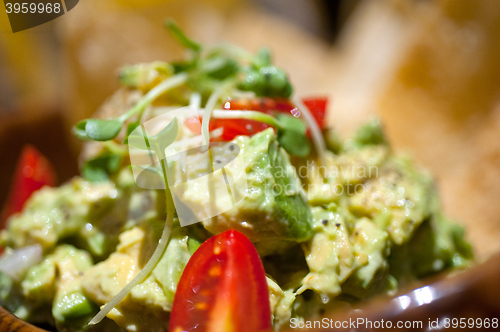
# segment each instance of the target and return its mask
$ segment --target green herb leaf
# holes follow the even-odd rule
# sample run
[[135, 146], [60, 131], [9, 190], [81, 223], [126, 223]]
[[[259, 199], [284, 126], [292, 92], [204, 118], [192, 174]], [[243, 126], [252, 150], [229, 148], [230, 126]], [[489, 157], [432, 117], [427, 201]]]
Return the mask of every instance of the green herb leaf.
[[125, 143], [131, 147], [141, 150], [150, 150], [150, 146], [149, 139], [144, 129], [142, 128], [141, 130], [130, 132], [132, 133], [128, 136], [127, 143]]
[[366, 123], [361, 126], [355, 133], [353, 138], [356, 146], [361, 147], [368, 145], [388, 145], [382, 128], [379, 119], [372, 119]]
[[127, 144], [132, 147], [142, 150], [151, 150], [161, 159], [166, 148], [174, 142], [177, 137], [178, 131], [178, 125], [177, 118], [174, 118], [169, 124], [158, 133], [154, 136], [148, 137], [144, 130], [141, 131], [142, 134], [139, 134], [139, 130], [129, 135]]
[[123, 142], [123, 144], [128, 144], [129, 135], [140, 125], [140, 121], [138, 120], [139, 121], [130, 122], [127, 126], [126, 134], [125, 138]]
[[288, 98], [292, 93], [292, 87], [285, 72], [282, 70], [273, 66], [267, 66], [256, 70], [249, 67], [245, 70], [238, 83], [238, 88], [247, 91], [254, 91], [258, 96], [279, 97]]
[[221, 57], [216, 57], [206, 61], [204, 65], [202, 70], [206, 72], [209, 77], [219, 80], [223, 80], [229, 77], [234, 75], [238, 72], [239, 68], [237, 62], [233, 59]]
[[88, 137], [94, 140], [99, 141], [105, 141], [110, 140], [114, 138], [118, 135], [122, 128], [122, 121], [115, 119], [104, 120], [98, 119], [88, 119], [85, 126], [85, 130]]
[[287, 114], [279, 113], [276, 116], [278, 120], [284, 129], [288, 131], [293, 131], [304, 134], [306, 133], [306, 125], [303, 121], [296, 117]]
[[272, 64], [272, 60], [271, 53], [270, 49], [266, 47], [262, 47], [259, 51], [257, 55], [256, 62], [257, 69], [261, 68], [262, 67], [269, 66]]
[[284, 149], [292, 155], [300, 157], [307, 157], [310, 153], [311, 149], [309, 141], [305, 135], [300, 135], [295, 132], [291, 131], [285, 131], [278, 135], [278, 141]]
[[[177, 118], [174, 118], [167, 126], [154, 136], [148, 137], [144, 129], [142, 132], [142, 138], [138, 131], [136, 131], [129, 136], [129, 140], [128, 142], [130, 146], [134, 145], [143, 150], [147, 149], [151, 153], [155, 154], [163, 167], [165, 167], [165, 149], [174, 142], [177, 136], [178, 130]], [[161, 170], [155, 165], [133, 165], [134, 172], [139, 171], [139, 174], [136, 178], [136, 182], [138, 186], [143, 188], [166, 189], [167, 178], [162, 169]]]
[[278, 130], [278, 141], [285, 150], [292, 155], [300, 157], [304, 157], [308, 156], [311, 150], [310, 142], [306, 136], [306, 125], [299, 119], [295, 117], [289, 115], [283, 114], [278, 114], [277, 117], [279, 121], [282, 126], [282, 128]]
[[90, 160], [86, 161], [82, 168], [82, 175], [86, 180], [94, 182], [100, 182], [109, 180], [110, 176], [118, 172], [122, 163], [123, 159], [123, 155], [110, 152], [111, 151], [105, 151], [96, 157]]
[[109, 180], [109, 177], [105, 170], [101, 168], [96, 168], [86, 164], [86, 165], [83, 166], [81, 173], [82, 177], [86, 180], [92, 182], [104, 182]]
[[283, 97], [288, 98], [291, 94], [292, 90], [286, 74], [283, 70], [273, 66], [268, 66], [260, 68], [260, 72], [264, 77], [265, 83], [265, 87], [264, 92], [266, 96], [275, 97]]
[[177, 137], [178, 133], [178, 123], [177, 118], [174, 118], [167, 126], [158, 133], [150, 138], [150, 142], [151, 146], [156, 145], [156, 151], [158, 158], [162, 158], [165, 149], [173, 143]]
[[244, 72], [240, 79], [238, 84], [238, 88], [245, 91], [251, 91], [255, 92], [257, 96], [264, 96], [264, 91], [265, 81], [263, 75], [258, 71], [248, 69], [244, 71]]
[[79, 139], [82, 140], [89, 140], [89, 137], [88, 137], [86, 132], [85, 129], [87, 122], [87, 120], [86, 119], [77, 123], [72, 129], [73, 134]]
[[171, 65], [173, 69], [175, 74], [182, 72], [191, 70], [191, 69], [195, 68], [196, 64], [196, 62], [192, 61], [179, 61], [177, 62], [171, 62], [170, 65]]
[[173, 36], [180, 44], [189, 49], [191, 49], [196, 52], [199, 52], [202, 48], [201, 44], [198, 43], [194, 41], [185, 35], [185, 34], [180, 28], [175, 21], [174, 21], [170, 19], [166, 21], [166, 25], [170, 32], [171, 32]]

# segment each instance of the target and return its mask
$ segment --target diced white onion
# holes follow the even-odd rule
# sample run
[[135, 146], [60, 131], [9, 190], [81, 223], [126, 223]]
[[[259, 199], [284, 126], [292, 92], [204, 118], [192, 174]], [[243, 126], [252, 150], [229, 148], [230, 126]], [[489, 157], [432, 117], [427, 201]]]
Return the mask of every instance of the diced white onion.
[[34, 244], [17, 249], [3, 254], [0, 259], [0, 271], [15, 280], [20, 280], [25, 274], [30, 267], [38, 263], [42, 260], [43, 252], [43, 247], [39, 244]]

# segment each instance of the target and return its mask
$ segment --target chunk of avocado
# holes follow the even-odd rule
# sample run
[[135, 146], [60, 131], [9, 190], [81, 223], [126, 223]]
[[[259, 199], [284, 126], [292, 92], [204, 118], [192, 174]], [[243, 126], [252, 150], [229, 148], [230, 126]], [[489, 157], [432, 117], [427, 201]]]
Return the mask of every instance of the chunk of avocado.
[[233, 208], [218, 216], [202, 222], [205, 228], [213, 234], [218, 234], [230, 228], [237, 229], [246, 235], [256, 246], [260, 253], [264, 255], [281, 250], [290, 244], [307, 240], [312, 234], [312, 216], [294, 166], [291, 165], [288, 154], [277, 143], [275, 132], [271, 127], [250, 137], [246, 136], [239, 136], [232, 141], [239, 145], [245, 165], [245, 171], [248, 187], [245, 193], [246, 197], [243, 201]]
[[84, 272], [94, 264], [89, 253], [85, 251], [77, 249], [70, 245], [60, 245], [49, 259], [52, 259], [58, 270], [58, 281], [56, 284], [56, 290], [54, 299], [52, 305], [52, 313], [57, 323], [65, 322], [75, 318], [88, 315], [96, 311], [97, 306], [86, 297], [83, 293], [81, 279]]
[[30, 268], [27, 273], [24, 280], [21, 283], [23, 294], [29, 300], [39, 303], [51, 303], [55, 289], [56, 277], [56, 268], [54, 260], [49, 257], [38, 264]]
[[[52, 250], [61, 239], [73, 240], [71, 242], [82, 244], [86, 249], [93, 250], [91, 253], [97, 256], [104, 254], [103, 242], [96, 238], [102, 231], [97, 225], [100, 220], [104, 218], [110, 213], [122, 196], [120, 191], [113, 182], [91, 183], [79, 178], [75, 178], [70, 182], [58, 188], [45, 187], [34, 193], [28, 201], [22, 213], [12, 216], [9, 220], [6, 230], [2, 231], [0, 238], [2, 246], [9, 246], [13, 248], [18, 248], [28, 245], [38, 243], [47, 251]], [[119, 215], [124, 209], [120, 208], [115, 211], [118, 215], [115, 219], [126, 220], [126, 216]], [[107, 219], [106, 224], [112, 224]]]
[[[291, 165], [289, 156], [284, 149], [280, 148], [275, 141], [269, 148], [269, 155], [275, 178], [276, 185], [281, 188], [275, 196], [276, 208], [273, 214], [273, 221], [283, 225], [285, 229], [284, 233], [287, 238], [300, 242], [307, 240], [312, 234], [312, 215], [308, 205], [304, 198], [300, 189], [300, 184], [294, 167]], [[283, 175], [279, 175], [282, 169]]]
[[353, 247], [349, 239], [347, 224], [348, 214], [343, 211], [334, 204], [325, 207], [316, 207], [312, 208], [314, 226], [313, 230], [314, 234], [311, 239], [302, 245], [310, 272], [302, 281], [303, 286], [300, 288], [300, 292], [310, 289], [319, 294], [324, 301], [326, 301], [340, 294], [341, 290], [340, 286], [351, 273], [354, 267], [354, 263]]
[[392, 251], [389, 261], [391, 268], [391, 273], [402, 284], [407, 283], [417, 278], [422, 278], [447, 268], [456, 267], [462, 267], [467, 265], [473, 257], [472, 251], [470, 246], [460, 233], [464, 230], [460, 226], [444, 218], [440, 213], [436, 214], [424, 221], [415, 232], [411, 240], [407, 243], [401, 246], [395, 246]]
[[367, 217], [379, 223], [378, 227], [388, 231], [392, 242], [399, 245], [409, 241], [413, 233], [423, 221], [432, 214], [432, 198], [434, 194], [434, 189], [431, 178], [426, 174], [419, 171], [415, 168], [409, 159], [400, 157], [390, 157], [378, 170], [378, 176], [370, 179], [365, 182], [362, 190], [347, 198], [347, 205], [350, 211], [357, 217]]
[[355, 275], [361, 282], [363, 288], [367, 288], [369, 284], [373, 281], [377, 272], [388, 268], [387, 257], [390, 252], [390, 248], [389, 237], [387, 231], [379, 229], [376, 224], [367, 218], [362, 218], [356, 222], [352, 236], [353, 246], [353, 253], [355, 256], [355, 264], [356, 271]]
[[43, 310], [47, 307], [52, 307], [52, 312], [56, 325], [61, 326], [69, 324], [74, 325], [75, 321], [84, 320], [90, 315], [96, 313], [98, 308], [94, 303], [83, 294], [81, 283], [82, 283], [82, 273], [93, 265], [92, 259], [89, 253], [83, 250], [77, 249], [71, 245], [65, 244], [58, 246], [39, 263], [30, 268], [20, 286], [24, 299], [29, 303], [35, 303], [37, 311]]
[[[178, 221], [174, 220], [174, 226], [167, 247], [160, 260], [149, 276], [144, 281], [133, 288], [128, 296], [107, 315], [121, 327], [128, 330], [141, 331], [161, 330], [168, 318], [168, 313], [171, 309], [177, 285], [184, 268], [190, 258], [189, 245], [188, 227], [180, 227]], [[163, 220], [152, 219], [143, 221], [140, 225], [124, 232], [120, 235], [120, 241], [116, 251], [105, 260], [95, 265], [85, 272], [83, 279], [84, 294], [100, 305], [107, 303], [144, 267], [154, 250], [160, 237], [164, 224]]]
[[356, 147], [360, 147], [370, 145], [386, 145], [388, 144], [383, 131], [380, 123], [380, 119], [376, 118], [367, 122], [358, 128], [354, 134], [353, 141]]

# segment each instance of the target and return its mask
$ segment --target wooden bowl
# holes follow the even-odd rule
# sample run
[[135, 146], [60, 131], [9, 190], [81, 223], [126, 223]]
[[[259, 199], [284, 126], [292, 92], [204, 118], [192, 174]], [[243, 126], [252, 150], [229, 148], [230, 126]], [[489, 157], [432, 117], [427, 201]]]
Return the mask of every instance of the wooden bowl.
[[30, 324], [18, 318], [0, 306], [0, 331], [5, 332], [46, 332], [46, 330], [41, 329]]

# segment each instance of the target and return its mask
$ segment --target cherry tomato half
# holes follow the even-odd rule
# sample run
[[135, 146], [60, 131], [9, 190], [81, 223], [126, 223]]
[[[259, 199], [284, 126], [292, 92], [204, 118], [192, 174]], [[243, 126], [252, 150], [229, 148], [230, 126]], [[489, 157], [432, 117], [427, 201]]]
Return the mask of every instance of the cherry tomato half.
[[36, 191], [46, 185], [53, 186], [56, 184], [56, 176], [52, 164], [34, 147], [30, 145], [26, 145], [23, 149], [15, 171], [12, 184], [6, 204], [2, 212], [1, 219], [0, 229], [5, 228], [5, 223], [8, 217], [13, 214], [21, 211], [25, 203], [34, 191]]
[[205, 241], [191, 257], [182, 275], [177, 287], [170, 319], [169, 332], [190, 332], [194, 331], [211, 332], [268, 332], [272, 331], [269, 293], [263, 266], [259, 256], [254, 246], [246, 236], [236, 230], [229, 230]]

